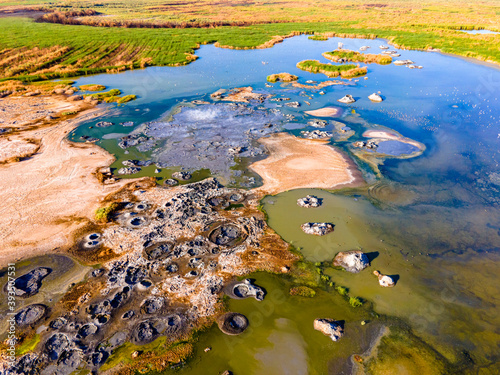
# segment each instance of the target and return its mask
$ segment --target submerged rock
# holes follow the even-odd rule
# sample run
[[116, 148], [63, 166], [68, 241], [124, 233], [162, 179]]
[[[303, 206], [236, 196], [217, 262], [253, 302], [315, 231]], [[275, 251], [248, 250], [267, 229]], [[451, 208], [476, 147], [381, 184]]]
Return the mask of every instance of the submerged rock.
[[320, 236], [326, 235], [334, 230], [334, 225], [330, 223], [313, 223], [309, 222], [301, 225], [301, 229], [307, 234], [315, 235]]
[[306, 197], [298, 199], [297, 204], [301, 207], [309, 208], [314, 207], [318, 207], [322, 205], [322, 199], [312, 195], [307, 195]]
[[105, 121], [101, 121], [95, 124], [96, 127], [109, 127], [115, 124], [113, 122]]
[[373, 274], [378, 277], [379, 282], [380, 286], [385, 287], [394, 287], [396, 283], [396, 281], [391, 277], [390, 276], [381, 274], [379, 271], [374, 271]]
[[342, 326], [341, 322], [330, 319], [314, 319], [314, 329], [320, 331], [325, 335], [330, 337], [334, 341], [338, 341], [344, 334], [344, 330]]
[[347, 271], [353, 273], [357, 273], [361, 271], [370, 265], [369, 260], [365, 253], [361, 251], [357, 250], [352, 250], [354, 251], [340, 252], [335, 256], [333, 261], [333, 265], [343, 267]]

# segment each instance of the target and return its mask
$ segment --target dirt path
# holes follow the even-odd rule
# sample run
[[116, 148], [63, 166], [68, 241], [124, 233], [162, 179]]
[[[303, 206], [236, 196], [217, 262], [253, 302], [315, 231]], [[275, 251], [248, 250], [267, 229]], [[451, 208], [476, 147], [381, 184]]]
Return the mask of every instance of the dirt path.
[[258, 141], [267, 147], [270, 156], [265, 159], [254, 163], [249, 167], [263, 178], [264, 184], [256, 190], [265, 194], [275, 194], [292, 189], [305, 188], [319, 188], [330, 189], [348, 186], [357, 186], [364, 182], [356, 165], [338, 150], [328, 145], [327, 141], [302, 139], [285, 133], [279, 133], [267, 138], [262, 138]]
[[[40, 140], [40, 148], [36, 154], [27, 160], [0, 165], [0, 228], [0, 240], [2, 244], [0, 252], [0, 267], [8, 262], [42, 254], [68, 245], [73, 233], [91, 218], [105, 196], [121, 187], [125, 183], [117, 183], [106, 186], [101, 185], [93, 174], [98, 167], [110, 165], [114, 160], [113, 156], [94, 144], [77, 144], [69, 142], [64, 138], [77, 124], [77, 119], [22, 132], [18, 136]], [[93, 116], [97, 110], [90, 110], [83, 113], [78, 119]]]

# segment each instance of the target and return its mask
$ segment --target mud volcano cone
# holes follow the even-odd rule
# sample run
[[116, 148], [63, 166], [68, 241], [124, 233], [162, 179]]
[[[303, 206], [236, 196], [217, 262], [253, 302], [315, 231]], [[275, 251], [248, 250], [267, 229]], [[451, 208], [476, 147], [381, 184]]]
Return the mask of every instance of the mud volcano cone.
[[248, 319], [244, 315], [237, 313], [233, 312], [229, 312], [219, 317], [217, 322], [219, 327], [222, 332], [228, 335], [238, 335], [244, 332], [248, 326]]

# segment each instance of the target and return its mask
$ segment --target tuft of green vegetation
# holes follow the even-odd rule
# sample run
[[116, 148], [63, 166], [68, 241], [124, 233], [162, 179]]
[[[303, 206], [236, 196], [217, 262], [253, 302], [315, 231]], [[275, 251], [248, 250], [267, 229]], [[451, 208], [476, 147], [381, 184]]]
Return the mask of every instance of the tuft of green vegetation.
[[293, 296], [299, 296], [304, 297], [311, 298], [315, 297], [316, 293], [317, 292], [313, 289], [309, 287], [305, 286], [294, 286], [296, 287], [291, 287], [289, 293]]
[[274, 74], [267, 76], [267, 81], [270, 82], [274, 83], [279, 81], [284, 82], [290, 82], [298, 80], [298, 77], [294, 75], [287, 73], [282, 73]]
[[313, 36], [309, 36], [308, 39], [312, 40], [321, 41], [325, 41], [329, 39], [327, 36], [321, 35], [311, 35]]
[[363, 303], [363, 301], [358, 297], [350, 297], [349, 300], [349, 304], [353, 307], [358, 307], [362, 305]]
[[126, 102], [132, 101], [136, 99], [136, 95], [125, 95], [127, 96], [119, 97], [116, 102], [119, 104], [128, 103]]
[[41, 338], [39, 334], [35, 334], [34, 336], [29, 339], [24, 341], [17, 349], [16, 354], [20, 356], [30, 352], [33, 352], [41, 340]]
[[360, 53], [356, 51], [340, 49], [341, 50], [335, 50], [330, 52], [326, 52], [322, 54], [322, 56], [332, 61], [337, 62], [342, 59], [349, 62], [375, 63], [383, 65], [390, 64], [392, 61], [392, 57], [387, 55], [381, 54], [366, 54]]
[[[89, 94], [92, 98], [101, 101], [103, 100], [107, 102], [110, 101], [115, 101], [117, 97], [122, 93], [119, 89], [111, 89], [111, 90], [101, 93]], [[109, 100], [112, 99], [114, 100]]]
[[343, 78], [350, 78], [359, 76], [364, 75], [368, 72], [366, 67], [361, 68], [356, 66], [352, 64], [342, 65], [336, 65], [320, 63], [318, 60], [304, 60], [297, 63], [297, 68], [314, 73], [322, 73], [331, 78], [340, 76]]
[[74, 115], [78, 113], [78, 111], [67, 111], [62, 113], [63, 116]]
[[95, 215], [95, 220], [100, 223], [106, 223], [110, 221], [113, 213], [119, 208], [119, 204], [115, 202], [114, 202], [109, 205], [105, 207], [102, 207], [96, 210]]
[[93, 99], [101, 101], [105, 101], [106, 103], [110, 103], [115, 102], [119, 104], [127, 103], [128, 102], [136, 99], [136, 95], [127, 95], [122, 97], [120, 96], [121, 92], [119, 89], [111, 89], [110, 91], [85, 95], [89, 96]]
[[323, 274], [320, 275], [320, 280], [325, 283], [328, 283], [330, 280], [330, 276]]
[[83, 85], [79, 86], [79, 89], [83, 91], [102, 91], [106, 89], [106, 86], [97, 84], [86, 84], [88, 85]]
[[335, 290], [342, 296], [347, 296], [348, 294], [348, 289], [346, 287], [342, 286], [338, 286], [334, 288], [336, 289]]

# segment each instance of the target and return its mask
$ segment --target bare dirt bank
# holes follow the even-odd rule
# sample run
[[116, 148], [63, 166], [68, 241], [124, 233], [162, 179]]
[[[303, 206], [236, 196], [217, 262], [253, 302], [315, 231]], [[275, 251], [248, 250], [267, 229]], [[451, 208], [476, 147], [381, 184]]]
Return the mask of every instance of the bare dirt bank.
[[2, 244], [0, 252], [0, 266], [13, 261], [42, 254], [69, 245], [75, 231], [91, 219], [105, 196], [121, 187], [125, 183], [119, 183], [103, 186], [93, 174], [98, 167], [110, 165], [114, 159], [112, 155], [92, 144], [76, 144], [65, 139], [67, 133], [75, 127], [78, 121], [93, 116], [99, 110], [89, 109], [82, 113], [77, 118], [33, 128], [23, 131], [17, 131], [12, 135], [2, 137], [2, 143], [19, 142], [23, 139], [35, 139], [39, 144], [39, 148], [34, 155], [20, 162], [11, 162], [0, 166], [0, 228], [0, 240]]
[[298, 138], [285, 133], [279, 133], [267, 138], [262, 138], [258, 141], [266, 146], [270, 154], [268, 158], [252, 164], [250, 168], [262, 177], [264, 184], [256, 190], [265, 194], [275, 194], [292, 189], [305, 188], [316, 188], [331, 189], [349, 186], [356, 186], [364, 183], [361, 174], [353, 162], [348, 159], [342, 152], [330, 146], [323, 140], [313, 140]]

